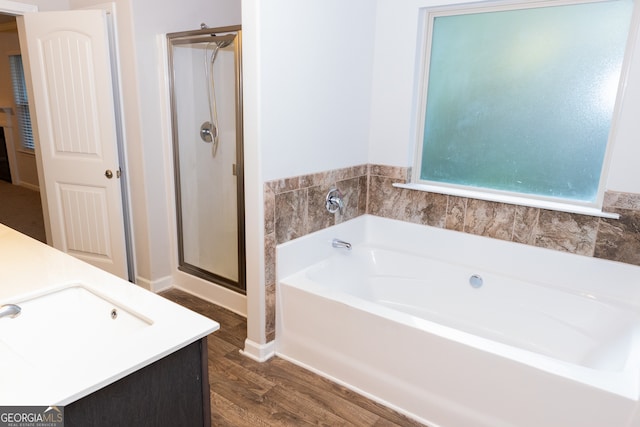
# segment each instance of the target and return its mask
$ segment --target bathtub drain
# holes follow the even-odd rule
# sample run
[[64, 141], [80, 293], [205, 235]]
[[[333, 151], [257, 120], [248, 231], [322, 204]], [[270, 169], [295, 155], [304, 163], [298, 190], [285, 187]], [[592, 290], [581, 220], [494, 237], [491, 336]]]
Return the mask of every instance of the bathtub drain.
[[469, 284], [474, 288], [480, 288], [483, 284], [483, 280], [481, 276], [476, 274], [473, 274], [469, 279]]
[[111, 318], [115, 320], [117, 318], [118, 314], [116, 309], [114, 307], [111, 311]]

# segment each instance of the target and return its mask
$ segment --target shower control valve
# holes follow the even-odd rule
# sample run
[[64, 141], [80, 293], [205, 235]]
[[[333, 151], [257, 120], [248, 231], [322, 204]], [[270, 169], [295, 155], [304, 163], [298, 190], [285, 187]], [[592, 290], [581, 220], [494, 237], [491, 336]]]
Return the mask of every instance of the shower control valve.
[[328, 212], [334, 214], [339, 211], [342, 214], [344, 208], [344, 204], [342, 198], [342, 194], [338, 188], [332, 188], [328, 193], [325, 199], [325, 205]]
[[206, 121], [201, 125], [200, 132], [200, 136], [203, 141], [209, 143], [213, 141], [218, 135], [218, 130], [215, 125], [208, 121]]

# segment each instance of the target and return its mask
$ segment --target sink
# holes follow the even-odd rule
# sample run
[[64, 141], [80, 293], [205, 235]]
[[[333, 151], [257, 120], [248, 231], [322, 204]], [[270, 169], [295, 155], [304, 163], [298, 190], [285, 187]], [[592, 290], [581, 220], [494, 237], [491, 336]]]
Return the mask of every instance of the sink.
[[152, 325], [153, 321], [143, 316], [93, 292], [83, 285], [74, 285], [30, 299], [10, 302], [21, 307], [21, 314], [14, 318], [0, 318], [0, 348], [7, 348], [24, 362], [40, 367], [44, 364], [51, 367], [68, 364], [71, 356], [85, 355], [90, 358], [94, 352], [120, 345], [125, 337], [129, 337]]

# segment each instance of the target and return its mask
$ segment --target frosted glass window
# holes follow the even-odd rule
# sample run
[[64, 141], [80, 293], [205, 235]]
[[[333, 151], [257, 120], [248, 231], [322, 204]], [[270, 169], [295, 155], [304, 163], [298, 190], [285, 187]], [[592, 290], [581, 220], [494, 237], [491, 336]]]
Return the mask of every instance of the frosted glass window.
[[426, 84], [426, 100], [420, 170], [420, 182], [470, 187], [589, 203], [596, 201], [613, 115], [633, 6], [632, 0], [607, 1], [498, 11], [432, 15], [428, 27], [431, 32]]

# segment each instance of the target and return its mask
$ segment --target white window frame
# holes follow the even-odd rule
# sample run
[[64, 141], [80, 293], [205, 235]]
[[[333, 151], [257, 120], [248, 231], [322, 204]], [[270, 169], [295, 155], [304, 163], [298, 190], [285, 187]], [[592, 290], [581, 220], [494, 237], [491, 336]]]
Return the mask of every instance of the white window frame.
[[[393, 184], [398, 187], [490, 201], [603, 217], [618, 218], [619, 215], [602, 211], [606, 181], [609, 169], [626, 82], [630, 66], [630, 54], [633, 50], [638, 24], [638, 5], [636, 0], [632, 14], [628, 39], [621, 70], [620, 80], [605, 154], [598, 189], [596, 201], [591, 203], [489, 189], [428, 181], [424, 181], [420, 178], [427, 96], [428, 76], [433, 26], [433, 18], [440, 16], [458, 15], [462, 10], [466, 13], [491, 12], [543, 7], [552, 5], [547, 1], [523, 2], [497, 2], [422, 8], [421, 13], [421, 25], [419, 29], [422, 35], [421, 43], [418, 43], [418, 57], [421, 61], [417, 86], [415, 154], [411, 182], [406, 184]], [[607, 0], [560, 0], [553, 2], [553, 5], [567, 5], [605, 1]]]

